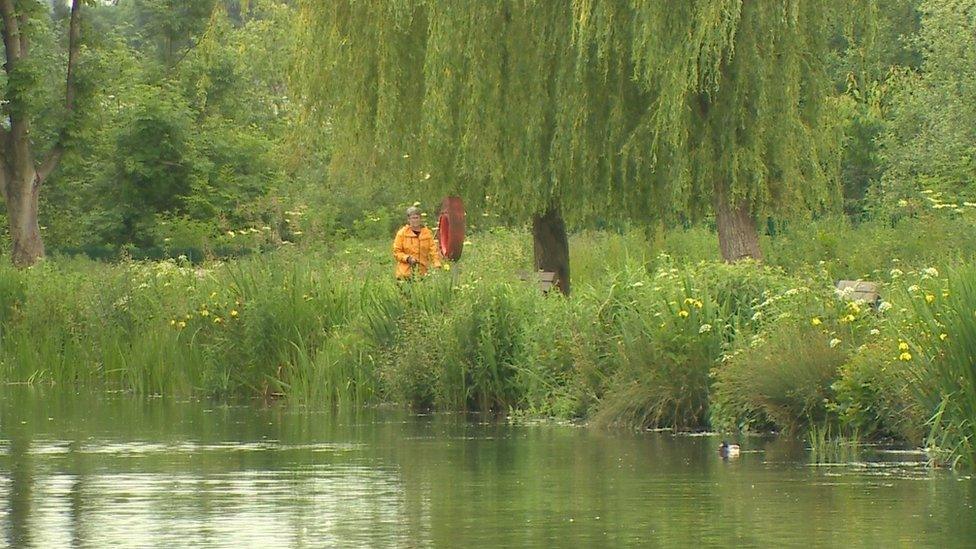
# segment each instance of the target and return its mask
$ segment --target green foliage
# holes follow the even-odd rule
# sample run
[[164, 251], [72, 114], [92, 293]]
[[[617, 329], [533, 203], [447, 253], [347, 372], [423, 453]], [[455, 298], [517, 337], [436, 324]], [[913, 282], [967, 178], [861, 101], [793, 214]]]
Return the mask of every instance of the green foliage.
[[923, 441], [924, 435], [920, 428], [928, 418], [912, 391], [914, 377], [909, 369], [893, 350], [897, 348], [897, 342], [882, 340], [869, 343], [858, 348], [848, 362], [841, 367], [839, 378], [832, 386], [834, 396], [829, 410], [837, 416], [842, 431], [868, 440], [887, 437], [919, 443]]
[[976, 201], [976, 188], [974, 184], [974, 124], [976, 117], [976, 75], [972, 69], [976, 60], [976, 46], [971, 38], [976, 21], [976, 4], [970, 0], [931, 0], [921, 2], [921, 29], [917, 39], [924, 58], [919, 71], [902, 71], [894, 82], [895, 89], [890, 124], [881, 141], [886, 171], [874, 200], [885, 213], [900, 211], [899, 200], [917, 204], [919, 191], [926, 189], [944, 194], [948, 202]]
[[155, 45], [159, 56], [167, 64], [175, 63], [186, 48], [192, 47], [194, 41], [205, 28], [217, 0], [200, 0], [193, 2], [184, 2], [177, 0], [132, 0], [123, 6], [129, 11], [127, 19], [131, 19], [140, 40]]
[[203, 159], [192, 142], [194, 123], [191, 113], [181, 97], [159, 88], [138, 90], [138, 102], [127, 112], [118, 136], [117, 151], [127, 151], [117, 159], [117, 180], [122, 183], [118, 189], [118, 202], [126, 207], [121, 213], [121, 233], [110, 240], [135, 243], [144, 245], [148, 243], [147, 232], [156, 214], [165, 213], [178, 215], [187, 211], [187, 198], [203, 178]]
[[831, 396], [831, 384], [836, 378], [838, 369], [846, 360], [847, 354], [842, 347], [835, 345], [817, 329], [803, 321], [781, 322], [778, 329], [739, 352], [716, 370], [714, 423], [721, 426], [735, 428], [765, 429], [772, 428], [789, 432], [801, 431], [811, 425], [820, 425], [829, 419], [825, 404]]
[[[293, 237], [284, 227], [284, 215], [302, 198], [286, 175], [281, 151], [290, 111], [280, 67], [285, 61], [293, 8], [274, 0], [251, 2], [243, 12], [234, 1], [229, 11], [214, 8], [214, 2], [202, 2], [173, 11], [158, 3], [130, 0], [114, 5], [100, 5], [86, 9], [84, 19], [86, 48], [77, 72], [79, 87], [91, 92], [81, 96], [70, 125], [71, 148], [42, 194], [41, 218], [49, 250], [86, 250], [113, 255], [125, 247], [131, 255], [160, 257], [169, 250], [190, 255], [239, 253]], [[160, 221], [183, 219], [196, 236], [193, 250], [172, 244], [175, 237]], [[224, 242], [232, 232], [261, 230], [267, 238]], [[44, 89], [57, 89], [64, 84], [52, 84]], [[53, 55], [60, 55], [57, 45], [52, 44]]]
[[970, 261], [976, 251], [976, 226], [973, 222], [976, 208], [970, 213], [959, 214], [946, 210], [922, 211], [913, 216], [904, 216], [894, 223], [883, 220], [872, 220], [856, 224], [839, 217], [827, 217], [808, 223], [787, 225], [780, 233], [763, 241], [763, 248], [768, 262], [794, 272], [810, 270], [814, 266], [825, 271], [825, 277], [835, 280], [849, 279], [881, 280], [887, 278], [890, 269], [899, 269], [906, 272], [951, 261]]
[[[616, 320], [621, 330], [614, 359], [619, 362], [619, 368], [610, 384], [608, 395], [601, 403], [593, 421], [599, 425], [645, 428], [664, 427], [675, 429], [700, 428], [707, 424], [709, 393], [709, 371], [719, 357], [730, 334], [723, 311], [712, 301], [706, 290], [700, 298], [693, 292], [665, 296], [669, 300], [664, 308], [643, 301], [657, 296], [643, 295], [619, 312]], [[647, 312], [657, 309], [653, 316]], [[686, 283], [686, 289], [691, 290], [690, 284]]]
[[756, 212], [796, 213], [832, 202], [835, 131], [824, 115], [828, 84], [823, 65], [832, 18], [848, 13], [847, 3], [821, 4], [725, 1], [684, 2], [677, 6], [642, 2], [573, 3], [503, 2], [470, 4], [432, 0], [378, 0], [328, 5], [307, 0], [300, 5], [298, 51], [292, 82], [304, 102], [306, 123], [331, 137], [330, 176], [373, 191], [388, 202], [406, 189], [418, 187], [435, 194], [462, 191], [473, 212], [479, 213], [490, 201], [517, 220], [559, 205], [569, 218], [588, 219], [629, 214], [645, 223], [650, 214], [683, 219], [709, 209], [715, 191], [730, 200], [749, 200]]
[[913, 285], [909, 294], [917, 314], [917, 322], [910, 333], [905, 357], [914, 355], [910, 363], [915, 367], [916, 383], [923, 405], [932, 413], [930, 442], [941, 454], [941, 458], [952, 464], [959, 463], [970, 469], [976, 467], [976, 377], [976, 269], [968, 265], [951, 271], [947, 281], [930, 278], [926, 285]]

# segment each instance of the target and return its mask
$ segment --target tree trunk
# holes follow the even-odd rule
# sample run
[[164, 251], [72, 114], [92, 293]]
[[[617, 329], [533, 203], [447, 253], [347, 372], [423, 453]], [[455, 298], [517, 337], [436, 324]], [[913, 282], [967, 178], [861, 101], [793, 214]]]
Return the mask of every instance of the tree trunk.
[[755, 221], [749, 209], [749, 204], [747, 200], [743, 199], [736, 200], [735, 203], [728, 199], [725, 190], [717, 188], [715, 208], [719, 242], [723, 259], [729, 263], [749, 258], [759, 261], [764, 260], [759, 245], [759, 236]]
[[534, 262], [536, 270], [555, 272], [556, 276], [555, 284], [562, 294], [569, 295], [570, 289], [569, 254], [568, 238], [559, 206], [554, 206], [542, 215], [533, 215]]
[[38, 220], [38, 202], [40, 186], [37, 182], [36, 175], [33, 169], [27, 169], [26, 172], [6, 174], [6, 188], [5, 199], [12, 243], [12, 263], [18, 267], [24, 267], [32, 265], [45, 255], [43, 242], [41, 238]]

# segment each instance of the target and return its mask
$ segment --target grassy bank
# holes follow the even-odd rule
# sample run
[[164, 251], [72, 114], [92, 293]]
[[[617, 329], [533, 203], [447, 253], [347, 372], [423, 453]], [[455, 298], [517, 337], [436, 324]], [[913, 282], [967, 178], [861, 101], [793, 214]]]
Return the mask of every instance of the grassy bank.
[[[824, 222], [801, 235], [781, 234], [764, 242], [770, 263], [726, 265], [714, 260], [715, 236], [704, 228], [659, 235], [582, 233], [572, 239], [573, 297], [544, 296], [515, 274], [531, 263], [526, 234], [505, 229], [474, 235], [460, 263], [417, 284], [393, 282], [387, 242], [341, 242], [328, 249], [288, 248], [231, 262], [195, 266], [179, 261], [102, 264], [76, 259], [52, 259], [24, 272], [0, 267], [0, 377], [3, 381], [97, 386], [147, 394], [282, 397], [319, 406], [391, 402], [445, 410], [480, 410], [586, 420], [607, 426], [776, 430], [803, 433], [811, 428], [867, 438], [886, 437], [936, 444], [946, 460], [974, 464], [976, 321], [976, 270], [964, 262], [974, 236], [962, 229], [949, 250], [919, 243], [911, 220], [899, 227], [852, 227]], [[879, 309], [836, 297], [832, 283], [839, 278], [865, 278], [882, 283], [884, 302]]]

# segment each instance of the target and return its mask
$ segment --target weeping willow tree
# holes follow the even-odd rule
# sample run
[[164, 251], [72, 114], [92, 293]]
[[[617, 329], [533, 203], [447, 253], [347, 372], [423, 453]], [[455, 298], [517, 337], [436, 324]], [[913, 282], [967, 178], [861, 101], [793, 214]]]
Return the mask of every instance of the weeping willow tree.
[[517, 219], [532, 219], [536, 267], [558, 272], [564, 293], [569, 291], [568, 252], [564, 216], [611, 216], [692, 218], [714, 210], [725, 258], [760, 257], [756, 219], [773, 212], [785, 214], [825, 205], [836, 191], [829, 176], [832, 156], [823, 107], [829, 84], [822, 71], [830, 25], [824, 2], [715, 0], [660, 2], [648, 0], [505, 0], [490, 2], [459, 2], [448, 0], [338, 0], [328, 3], [306, 0], [301, 7], [301, 47], [295, 67], [295, 83], [308, 108], [309, 121], [329, 130], [332, 143], [331, 176], [347, 185], [380, 185], [394, 192], [418, 186], [428, 192], [459, 193], [476, 207], [487, 200]]
[[871, 2], [780, 0], [776, 1], [702, 0], [681, 2], [576, 0], [573, 5], [578, 47], [596, 48], [598, 62], [608, 63], [623, 57], [632, 62], [633, 78], [647, 107], [619, 151], [623, 186], [614, 195], [639, 209], [694, 218], [714, 212], [723, 257], [729, 262], [747, 257], [762, 259], [756, 222], [769, 216], [791, 217], [835, 205], [839, 196], [838, 171], [840, 137], [828, 106], [832, 82], [826, 72], [831, 46], [829, 39], [856, 12], [860, 19], [870, 18]]
[[532, 220], [536, 268], [557, 272], [560, 290], [569, 292], [568, 244], [563, 216], [600, 208], [608, 202], [603, 194], [594, 190], [600, 179], [597, 175], [613, 157], [614, 139], [620, 144], [629, 119], [628, 113], [619, 110], [617, 97], [604, 93], [604, 76], [581, 66], [574, 48], [574, 18], [568, 4], [557, 2], [462, 2], [431, 0], [352, 0], [328, 3], [308, 1], [301, 6], [302, 40], [295, 71], [297, 86], [309, 107], [310, 122], [328, 129], [332, 145], [331, 177], [345, 185], [375, 185], [395, 193], [418, 187], [429, 193], [459, 194], [476, 210], [487, 204], [516, 220]]

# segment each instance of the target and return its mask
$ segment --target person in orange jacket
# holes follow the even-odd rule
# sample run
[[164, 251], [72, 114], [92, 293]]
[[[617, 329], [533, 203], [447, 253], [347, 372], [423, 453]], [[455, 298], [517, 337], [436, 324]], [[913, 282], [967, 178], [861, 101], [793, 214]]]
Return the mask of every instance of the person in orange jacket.
[[416, 207], [411, 207], [406, 210], [407, 224], [396, 233], [393, 246], [393, 251], [396, 262], [395, 275], [397, 279], [408, 279], [416, 275], [425, 275], [430, 267], [441, 268], [441, 260], [438, 245], [433, 236], [431, 230], [424, 226], [420, 209]]

